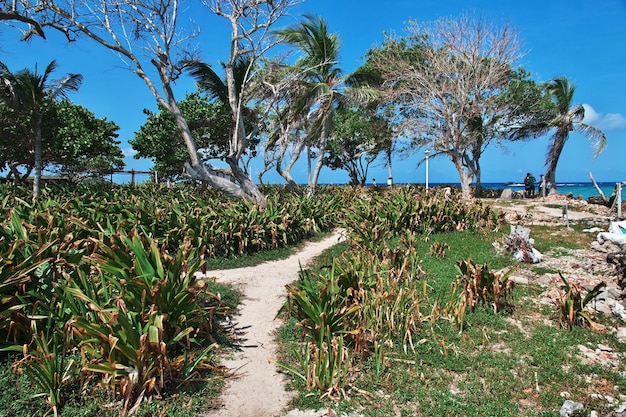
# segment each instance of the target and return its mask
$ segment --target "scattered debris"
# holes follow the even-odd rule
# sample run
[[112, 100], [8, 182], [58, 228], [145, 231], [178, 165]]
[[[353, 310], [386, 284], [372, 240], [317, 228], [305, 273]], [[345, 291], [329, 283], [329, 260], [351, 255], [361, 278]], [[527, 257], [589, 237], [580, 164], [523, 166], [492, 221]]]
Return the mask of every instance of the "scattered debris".
[[520, 226], [511, 226], [510, 236], [505, 236], [505, 244], [502, 250], [513, 254], [516, 259], [521, 262], [533, 263], [537, 263], [542, 260], [543, 256], [539, 251], [532, 247], [534, 243], [534, 240], [530, 238], [530, 229]]
[[585, 408], [583, 404], [581, 403], [570, 400], [566, 400], [563, 404], [559, 412], [560, 416], [567, 417], [571, 417], [579, 415], [583, 415], [582, 414]]
[[610, 222], [608, 232], [602, 232], [597, 235], [597, 239], [600, 244], [602, 244], [606, 241], [612, 242], [618, 245], [623, 249], [626, 247], [626, 221], [621, 221], [617, 222]]

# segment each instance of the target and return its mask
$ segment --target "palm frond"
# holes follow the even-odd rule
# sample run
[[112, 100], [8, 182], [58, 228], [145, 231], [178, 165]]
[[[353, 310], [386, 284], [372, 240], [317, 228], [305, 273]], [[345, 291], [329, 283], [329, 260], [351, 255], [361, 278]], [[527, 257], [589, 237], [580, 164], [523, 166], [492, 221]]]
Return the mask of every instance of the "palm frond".
[[606, 148], [607, 144], [607, 139], [605, 134], [601, 130], [597, 128], [583, 123], [576, 124], [576, 131], [583, 134], [586, 138], [590, 140], [594, 153], [594, 159]]
[[571, 118], [572, 123], [581, 123], [584, 118], [585, 114], [585, 110], [583, 106], [580, 104], [576, 104], [573, 108], [569, 110], [570, 120]]
[[213, 69], [211, 65], [198, 61], [188, 61], [185, 66], [191, 76], [195, 79], [199, 89], [208, 94], [211, 100], [217, 99], [226, 104], [228, 103], [228, 97], [227, 88], [225, 84], [218, 74]]
[[58, 97], [67, 98], [67, 94], [70, 92], [78, 91], [82, 83], [83, 76], [79, 74], [69, 74], [61, 79], [56, 81], [53, 85], [48, 94], [50, 98], [54, 99]]
[[340, 44], [338, 36], [329, 32], [325, 20], [321, 17], [309, 14], [306, 14], [302, 22], [284, 29], [274, 32], [286, 43], [296, 47], [302, 52], [302, 56], [295, 65], [299, 67], [307, 70], [311, 75], [320, 77], [318, 80], [331, 76], [335, 77], [341, 74], [341, 70], [336, 67], [338, 61]]
[[565, 77], [558, 77], [547, 83], [547, 89], [551, 96], [553, 96], [555, 104], [557, 105], [560, 114], [567, 114], [570, 110], [572, 103], [575, 90], [575, 86]]

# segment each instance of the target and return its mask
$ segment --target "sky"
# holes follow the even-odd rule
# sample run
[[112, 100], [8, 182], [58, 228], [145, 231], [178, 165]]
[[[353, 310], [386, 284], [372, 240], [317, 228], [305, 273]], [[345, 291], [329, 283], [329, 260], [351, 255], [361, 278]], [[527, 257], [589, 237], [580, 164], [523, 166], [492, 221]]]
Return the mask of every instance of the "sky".
[[[596, 181], [605, 182], [626, 181], [626, 28], [626, 0], [528, 0], [522, 3], [504, 0], [307, 0], [296, 7], [276, 27], [294, 24], [305, 12], [319, 15], [326, 19], [330, 31], [338, 34], [341, 41], [340, 67], [348, 74], [359, 67], [367, 50], [383, 41], [385, 32], [394, 31], [401, 35], [409, 19], [425, 22], [443, 18], [454, 18], [463, 13], [477, 14], [496, 22], [507, 22], [517, 29], [525, 54], [517, 64], [530, 72], [535, 80], [544, 82], [563, 75], [577, 86], [573, 102], [586, 108], [585, 122], [599, 128], [607, 135], [608, 147], [594, 160], [591, 144], [584, 136], [572, 132], [560, 158], [556, 175], [557, 183], [587, 182], [591, 171]], [[86, 38], [70, 43], [60, 34], [48, 29], [46, 40], [36, 37], [29, 43], [22, 42], [19, 31], [3, 23], [0, 27], [0, 59], [13, 72], [38, 66], [40, 73], [50, 61], [57, 60], [58, 68], [53, 78], [70, 73], [83, 74], [83, 82], [79, 91], [71, 94], [70, 100], [119, 125], [120, 144], [126, 156], [126, 169], [150, 170], [151, 161], [134, 159], [132, 149], [127, 142], [147, 119], [142, 109], [156, 110], [156, 101], [140, 78], [129, 71], [117, 55]], [[490, 147], [481, 159], [482, 182], [521, 182], [527, 171], [538, 177], [545, 172], [545, 159], [550, 137], [530, 141], [508, 145], [506, 149]], [[180, 21], [191, 22], [200, 32], [197, 40], [202, 60], [214, 65], [227, 59], [229, 36], [228, 23], [213, 16], [196, 2], [186, 1], [189, 13]], [[423, 151], [408, 157], [396, 157], [392, 163], [394, 183], [424, 183], [426, 176]], [[458, 174], [450, 161], [443, 157], [429, 159], [429, 183], [457, 183]], [[319, 183], [339, 184], [349, 181], [346, 172], [323, 167]], [[368, 182], [375, 178], [379, 184], [386, 182], [387, 170], [382, 161], [370, 167]], [[177, 81], [176, 92], [180, 98], [196, 89], [192, 79], [185, 77]], [[297, 182], [306, 183], [307, 171], [305, 162], [293, 168], [292, 174]], [[264, 176], [264, 182], [281, 183], [282, 179], [274, 171]], [[252, 163], [252, 174], [254, 181], [263, 161]], [[130, 176], [118, 175], [115, 181], [130, 182]]]

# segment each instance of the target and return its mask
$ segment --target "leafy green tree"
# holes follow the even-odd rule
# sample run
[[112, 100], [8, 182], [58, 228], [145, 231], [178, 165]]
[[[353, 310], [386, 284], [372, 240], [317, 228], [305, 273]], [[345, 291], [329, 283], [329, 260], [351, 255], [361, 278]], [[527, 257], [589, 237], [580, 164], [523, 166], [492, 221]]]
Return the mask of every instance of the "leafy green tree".
[[406, 137], [414, 137], [415, 148], [428, 147], [433, 150], [432, 157], [443, 156], [448, 157], [457, 170], [464, 198], [469, 198], [473, 195], [472, 181], [480, 176], [479, 159], [485, 147], [495, 139], [501, 137], [503, 116], [510, 112], [500, 98], [511, 80], [513, 64], [520, 56], [516, 34], [508, 25], [496, 27], [483, 20], [467, 16], [462, 16], [456, 19], [444, 19], [425, 25], [410, 22], [407, 35], [403, 37], [389, 35], [382, 46], [369, 55], [372, 64], [384, 79], [383, 86], [397, 106], [402, 119], [401, 132]]
[[[115, 140], [119, 127], [114, 123], [101, 118], [97, 118], [88, 109], [65, 100], [51, 101], [46, 107], [42, 116], [42, 163], [44, 169], [74, 178], [83, 175], [102, 176], [124, 166], [124, 155], [119, 146], [120, 142]], [[26, 114], [4, 106], [0, 112], [0, 129], [2, 136], [0, 143], [0, 168], [9, 170], [9, 176], [17, 182], [25, 180], [34, 168], [34, 155], [29, 145], [28, 126], [30, 126], [30, 114]]]
[[398, 138], [396, 132], [398, 126], [395, 120], [398, 113], [398, 106], [396, 101], [392, 100], [385, 94], [384, 87], [384, 80], [381, 73], [372, 62], [371, 55], [377, 53], [376, 49], [371, 49], [366, 55], [366, 59], [365, 63], [349, 76], [349, 85], [363, 89], [368, 89], [375, 92], [371, 101], [370, 99], [364, 109], [379, 120], [375, 123], [384, 122], [384, 127], [380, 124], [383, 134], [377, 137], [376, 146], [380, 151], [384, 151], [386, 157], [385, 164], [388, 169], [388, 179], [389, 183], [393, 183], [393, 175], [392, 162], [394, 154], [396, 154], [398, 145]]
[[78, 74], [68, 74], [59, 80], [53, 81], [48, 78], [57, 67], [56, 62], [52, 61], [46, 68], [42, 74], [38, 73], [36, 67], [34, 72], [27, 69], [14, 73], [10, 72], [6, 65], [0, 63], [0, 78], [2, 82], [2, 98], [5, 105], [30, 116], [27, 137], [32, 146], [34, 161], [33, 197], [37, 199], [40, 195], [40, 183], [43, 165], [42, 158], [42, 116], [49, 103], [58, 98], [65, 98], [70, 91], [77, 91], [82, 81], [82, 76]]
[[[251, 56], [251, 62], [258, 60], [276, 43], [270, 37], [272, 26], [299, 0], [214, 0], [202, 2], [214, 15], [227, 21], [230, 28], [229, 55], [224, 64], [229, 105], [231, 109], [235, 128], [231, 130], [228, 153], [224, 158], [230, 169], [232, 181], [214, 173], [202, 163], [191, 130], [180, 109], [173, 85], [191, 62], [197, 61], [198, 56], [193, 41], [198, 32], [187, 31], [177, 23], [192, 17], [183, 15], [197, 10], [178, 1], [121, 0], [92, 3], [81, 0], [67, 0], [62, 2], [52, 1], [41, 2], [42, 10], [57, 18], [55, 27], [72, 34], [82, 34], [106, 49], [112, 50], [121, 57], [130, 70], [142, 79], [161, 107], [171, 114], [188, 151], [187, 172], [196, 179], [233, 197], [250, 199], [260, 207], [265, 207], [267, 201], [241, 163], [248, 146], [249, 133], [246, 128], [242, 111], [242, 97], [237, 95], [233, 73], [235, 64], [242, 56]], [[248, 68], [244, 87], [252, 80], [252, 66]], [[248, 88], [242, 88], [243, 95]]]
[[369, 167], [377, 158], [381, 152], [386, 151], [388, 142], [393, 133], [387, 119], [376, 113], [376, 109], [368, 109], [364, 107], [338, 110], [334, 119], [334, 134], [328, 143], [324, 164], [333, 169], [343, 169], [347, 171], [352, 184], [359, 184], [364, 185], [366, 181]]
[[480, 158], [488, 146], [493, 145], [503, 148], [511, 141], [525, 140], [536, 136], [532, 131], [532, 127], [544, 123], [545, 118], [552, 110], [553, 106], [549, 96], [542, 85], [533, 80], [525, 69], [520, 68], [511, 70], [505, 87], [494, 95], [494, 100], [481, 112], [477, 112], [469, 121], [467, 125], [470, 146], [469, 151], [471, 156], [467, 162], [474, 172], [475, 186], [475, 196], [482, 196], [482, 191]]
[[557, 165], [564, 146], [568, 139], [570, 132], [574, 131], [583, 134], [591, 141], [595, 158], [605, 149], [607, 140], [605, 134], [600, 130], [583, 122], [585, 111], [583, 106], [579, 104], [573, 105], [573, 98], [575, 91], [575, 87], [566, 77], [559, 77], [549, 81], [546, 87], [556, 106], [556, 113], [550, 121], [547, 126], [550, 130], [554, 129], [554, 133], [549, 148], [546, 159], [547, 170], [545, 175], [547, 183], [551, 184], [550, 193], [557, 193], [555, 177]]
[[[146, 122], [135, 134], [135, 138], [129, 141], [136, 153], [135, 158], [151, 158], [154, 162], [154, 168], [157, 172], [159, 177], [175, 180], [180, 178], [189, 159], [188, 152], [183, 139], [180, 135], [173, 117], [169, 112], [160, 107], [158, 112], [143, 111], [149, 116]], [[206, 165], [210, 159], [223, 158], [228, 150], [228, 143], [233, 123], [231, 109], [220, 100], [210, 102], [198, 93], [194, 93], [187, 96], [178, 103], [183, 116], [187, 121], [195, 139], [199, 158]]]
[[[19, 111], [3, 104], [0, 108], [0, 169], [9, 171], [8, 177], [13, 179], [14, 183], [25, 181], [32, 172], [34, 164], [34, 160], [32, 152], [32, 147], [28, 140], [28, 126], [30, 126], [30, 115]], [[25, 168], [25, 172], [20, 172], [19, 167]]]
[[72, 103], [67, 100], [62, 100], [47, 107], [43, 117], [42, 132], [44, 159], [47, 169], [54, 171], [72, 178], [86, 175], [101, 177], [124, 167], [124, 155], [117, 140], [119, 127], [115, 123], [104, 118], [98, 118], [90, 111], [84, 107]]

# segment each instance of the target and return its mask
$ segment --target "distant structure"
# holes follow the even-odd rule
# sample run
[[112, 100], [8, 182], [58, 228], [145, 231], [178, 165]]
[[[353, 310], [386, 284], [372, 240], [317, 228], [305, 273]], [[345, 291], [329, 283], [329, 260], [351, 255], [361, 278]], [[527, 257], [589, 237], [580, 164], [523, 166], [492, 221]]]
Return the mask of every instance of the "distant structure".
[[150, 175], [152, 180], [156, 183], [158, 182], [157, 173], [156, 171], [137, 171], [133, 169], [131, 170], [125, 170], [111, 171], [111, 182], [113, 182], [113, 175], [116, 174], [131, 174], [131, 185], [134, 186], [136, 185], [136, 175]]

